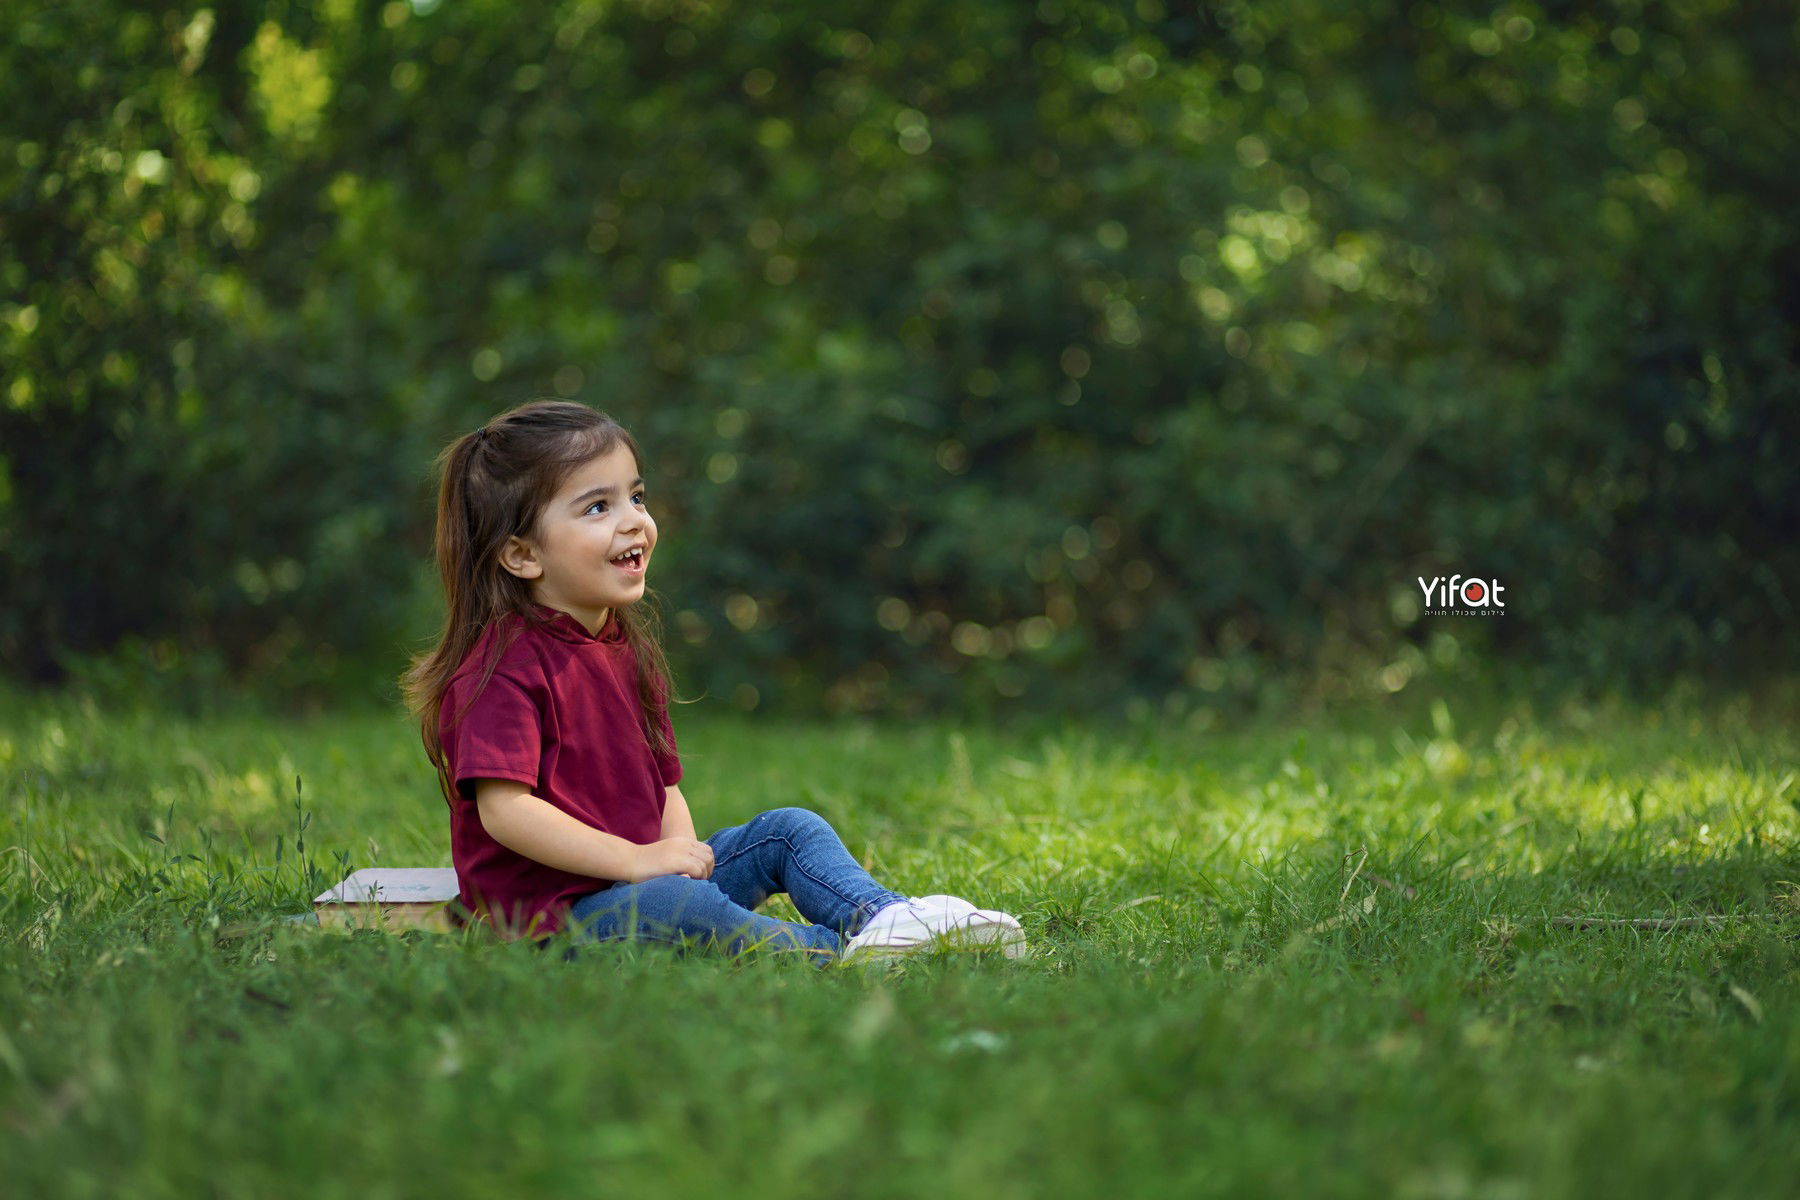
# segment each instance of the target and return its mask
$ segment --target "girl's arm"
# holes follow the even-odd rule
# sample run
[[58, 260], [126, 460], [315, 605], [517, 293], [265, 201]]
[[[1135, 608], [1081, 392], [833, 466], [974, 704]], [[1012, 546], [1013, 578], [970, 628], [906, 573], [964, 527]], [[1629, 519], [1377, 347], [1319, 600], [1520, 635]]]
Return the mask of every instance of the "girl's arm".
[[695, 826], [687, 803], [678, 786], [672, 785], [665, 788], [665, 805], [660, 832], [663, 838], [680, 837], [691, 839], [696, 838]]
[[527, 785], [514, 781], [483, 779], [476, 781], [476, 800], [482, 825], [493, 839], [514, 852], [553, 868], [598, 879], [634, 883], [658, 876], [676, 874], [702, 879], [709, 878], [714, 863], [711, 847], [688, 836], [669, 836], [665, 830], [664, 840], [641, 846], [595, 828], [531, 794]]

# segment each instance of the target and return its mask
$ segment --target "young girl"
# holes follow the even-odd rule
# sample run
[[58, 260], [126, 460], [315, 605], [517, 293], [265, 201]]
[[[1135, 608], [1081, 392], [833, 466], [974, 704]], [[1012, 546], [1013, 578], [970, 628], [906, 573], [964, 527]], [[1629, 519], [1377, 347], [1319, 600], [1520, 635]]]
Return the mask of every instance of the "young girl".
[[[500, 415], [443, 452], [435, 553], [447, 600], [446, 626], [437, 648], [416, 660], [403, 683], [450, 808], [452, 853], [463, 920], [489, 923], [503, 938], [545, 937], [566, 928], [580, 940], [646, 939], [709, 946], [732, 954], [760, 945], [830, 960], [894, 954], [940, 945], [998, 946], [1010, 957], [1024, 952], [1024, 936], [1015, 918], [945, 894], [908, 899], [871, 879], [824, 820], [801, 808], [776, 808], [700, 841], [680, 783], [682, 769], [668, 712], [672, 684], [653, 627], [638, 608], [657, 542], [637, 444], [617, 422], [578, 403], [538, 401]], [[753, 911], [775, 892], [786, 892], [808, 925], [779, 921]]]

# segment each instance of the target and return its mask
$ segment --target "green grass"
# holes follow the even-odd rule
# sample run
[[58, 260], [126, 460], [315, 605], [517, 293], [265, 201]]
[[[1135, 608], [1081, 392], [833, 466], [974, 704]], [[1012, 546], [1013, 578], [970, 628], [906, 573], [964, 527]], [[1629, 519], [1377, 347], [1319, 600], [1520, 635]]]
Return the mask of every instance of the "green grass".
[[[1205, 730], [1128, 723], [991, 731], [754, 721], [688, 709], [679, 720], [690, 796], [703, 832], [773, 806], [804, 803], [826, 815], [881, 879], [912, 893], [951, 891], [1021, 915], [1037, 952], [1021, 962], [965, 957], [910, 961], [897, 971], [816, 971], [793, 961], [677, 958], [653, 948], [606, 947], [569, 962], [528, 947], [445, 936], [310, 931], [277, 922], [349, 866], [447, 864], [445, 812], [406, 721], [382, 709], [282, 720], [248, 713], [206, 721], [98, 709], [75, 698], [0, 696], [0, 1151], [7, 1195], [43, 1197], [666, 1195], [972, 1196], [1259, 1195], [1478, 1197], [1790, 1195], [1800, 1174], [1800, 784], [1793, 707], [1729, 703], [1403, 705]], [[1549, 923], [1557, 915], [1728, 918], [1698, 930], [1572, 929]]]

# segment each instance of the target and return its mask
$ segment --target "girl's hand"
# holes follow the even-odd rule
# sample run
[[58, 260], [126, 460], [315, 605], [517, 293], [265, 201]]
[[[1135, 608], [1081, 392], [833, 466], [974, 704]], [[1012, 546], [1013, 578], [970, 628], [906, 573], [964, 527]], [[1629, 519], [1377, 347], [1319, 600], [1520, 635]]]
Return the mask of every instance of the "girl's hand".
[[711, 847], [706, 843], [690, 837], [670, 837], [635, 849], [632, 877], [627, 882], [636, 883], [661, 875], [681, 875], [696, 879], [710, 878], [714, 864], [714, 855]]

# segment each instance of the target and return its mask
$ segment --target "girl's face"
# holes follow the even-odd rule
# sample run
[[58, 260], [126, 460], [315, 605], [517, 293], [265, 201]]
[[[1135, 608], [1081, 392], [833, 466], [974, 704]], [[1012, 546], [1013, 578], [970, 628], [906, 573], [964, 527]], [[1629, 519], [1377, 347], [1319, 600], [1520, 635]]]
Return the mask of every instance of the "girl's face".
[[644, 484], [630, 449], [623, 444], [574, 468], [539, 515], [530, 537], [511, 537], [499, 554], [504, 568], [517, 577], [530, 581], [534, 600], [572, 616], [592, 634], [598, 634], [610, 610], [635, 603], [644, 593], [648, 565], [657, 540], [657, 528], [647, 509]]

